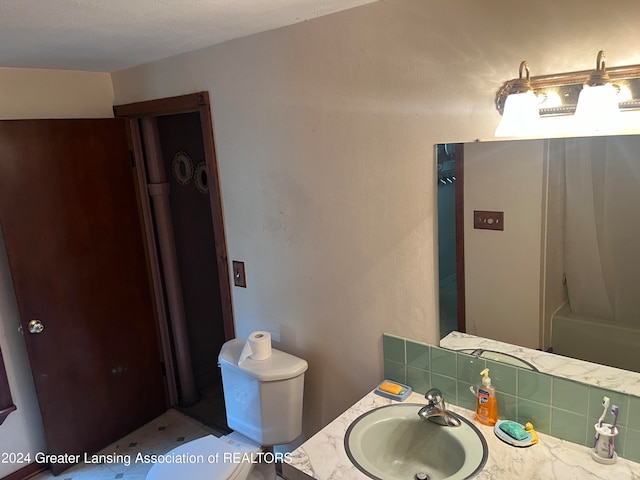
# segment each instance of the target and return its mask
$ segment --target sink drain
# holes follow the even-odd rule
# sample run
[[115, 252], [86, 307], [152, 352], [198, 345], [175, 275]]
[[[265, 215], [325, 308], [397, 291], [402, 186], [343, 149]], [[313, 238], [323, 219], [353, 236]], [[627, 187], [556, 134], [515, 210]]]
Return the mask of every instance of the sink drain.
[[415, 480], [428, 480], [431, 478], [426, 473], [422, 472], [419, 472], [415, 474]]

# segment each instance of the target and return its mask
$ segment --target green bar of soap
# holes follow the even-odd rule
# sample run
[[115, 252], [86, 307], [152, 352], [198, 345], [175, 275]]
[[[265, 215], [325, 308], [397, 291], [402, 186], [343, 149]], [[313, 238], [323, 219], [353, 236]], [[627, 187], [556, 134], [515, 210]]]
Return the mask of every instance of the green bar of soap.
[[527, 433], [523, 426], [518, 423], [511, 421], [503, 421], [499, 426], [500, 429], [508, 435], [516, 440], [520, 441], [526, 438], [528, 434]]

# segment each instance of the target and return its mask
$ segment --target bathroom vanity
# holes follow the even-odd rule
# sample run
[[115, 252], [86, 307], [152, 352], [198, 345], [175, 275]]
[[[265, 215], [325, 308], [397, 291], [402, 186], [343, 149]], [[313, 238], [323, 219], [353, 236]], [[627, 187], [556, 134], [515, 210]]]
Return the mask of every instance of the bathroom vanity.
[[[592, 461], [589, 448], [546, 435], [538, 432], [539, 443], [528, 448], [516, 448], [500, 441], [495, 435], [492, 428], [475, 423], [487, 442], [488, 456], [486, 464], [474, 479], [483, 480], [539, 479], [560, 480], [574, 478], [597, 480], [640, 479], [640, 464], [621, 458], [614, 465], [602, 465]], [[293, 452], [290, 463], [283, 464], [282, 475], [287, 480], [366, 480], [370, 478], [357, 469], [348, 458], [344, 445], [345, 434], [351, 423], [363, 414], [378, 407], [398, 403], [371, 392]], [[473, 412], [453, 405], [448, 405], [448, 409], [467, 419], [473, 420]], [[404, 403], [425, 404], [424, 395], [412, 393]]]
[[440, 346], [453, 351], [463, 351], [469, 349], [484, 349], [488, 351], [499, 352], [521, 359], [535, 367], [538, 371], [555, 376], [560, 377], [587, 384], [596, 384], [600, 387], [640, 397], [640, 373], [594, 363], [502, 342], [455, 331], [441, 339]]

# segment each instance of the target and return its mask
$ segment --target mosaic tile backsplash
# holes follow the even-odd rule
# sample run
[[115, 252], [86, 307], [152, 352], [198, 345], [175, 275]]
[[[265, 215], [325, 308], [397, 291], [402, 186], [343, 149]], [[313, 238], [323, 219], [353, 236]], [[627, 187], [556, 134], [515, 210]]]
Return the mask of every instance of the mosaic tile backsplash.
[[[492, 384], [496, 389], [500, 419], [510, 419], [521, 423], [532, 422], [537, 431], [592, 448], [595, 434], [594, 426], [602, 413], [602, 400], [605, 395], [611, 399], [611, 405], [617, 405], [620, 410], [617, 427], [620, 432], [615, 440], [617, 454], [634, 462], [640, 462], [640, 398], [630, 395], [554, 376], [480, 358], [388, 334], [383, 334], [384, 374], [385, 378], [409, 385], [414, 391], [424, 394], [431, 386], [442, 390], [445, 401], [475, 411], [475, 397], [469, 388], [480, 383], [480, 371], [489, 367]], [[612, 423], [612, 415], [608, 412], [605, 422]]]

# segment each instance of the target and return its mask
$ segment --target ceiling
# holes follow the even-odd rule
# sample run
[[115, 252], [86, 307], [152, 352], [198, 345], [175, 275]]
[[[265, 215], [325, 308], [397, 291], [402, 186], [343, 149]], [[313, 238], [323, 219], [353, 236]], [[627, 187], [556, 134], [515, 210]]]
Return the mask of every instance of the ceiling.
[[376, 0], [0, 0], [0, 67], [40, 68], [112, 72], [237, 38], [300, 22], [372, 2]]

